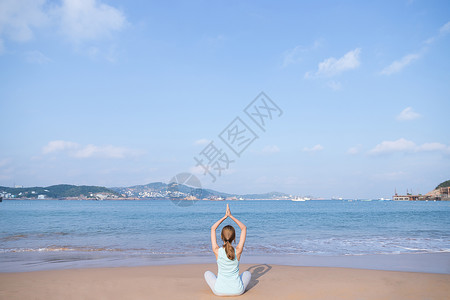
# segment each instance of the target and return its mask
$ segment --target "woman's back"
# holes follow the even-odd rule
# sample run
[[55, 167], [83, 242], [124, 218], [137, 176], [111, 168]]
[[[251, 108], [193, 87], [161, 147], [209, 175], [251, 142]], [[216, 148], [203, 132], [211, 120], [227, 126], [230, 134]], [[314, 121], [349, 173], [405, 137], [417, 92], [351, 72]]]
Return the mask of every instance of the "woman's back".
[[239, 261], [235, 255], [234, 260], [230, 260], [227, 256], [224, 248], [222, 246], [219, 250], [217, 262], [218, 268], [218, 273], [216, 282], [214, 288], [217, 293], [236, 294], [240, 294], [244, 292], [244, 287], [241, 278], [239, 274]]

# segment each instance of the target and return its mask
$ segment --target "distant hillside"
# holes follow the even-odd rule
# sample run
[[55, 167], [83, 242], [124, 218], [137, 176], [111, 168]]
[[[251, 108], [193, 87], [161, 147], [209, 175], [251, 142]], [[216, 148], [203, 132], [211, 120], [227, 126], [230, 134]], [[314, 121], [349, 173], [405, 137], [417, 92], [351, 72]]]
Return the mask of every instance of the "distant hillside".
[[450, 180], [446, 180], [448, 181], [443, 182], [436, 187], [435, 189], [441, 188], [444, 187], [450, 187]]
[[98, 186], [80, 186], [63, 184], [44, 187], [34, 187], [18, 188], [4, 187], [0, 186], [0, 192], [10, 194], [15, 198], [36, 198], [40, 195], [44, 195], [46, 199], [47, 198], [61, 199], [62, 198], [78, 197], [95, 198], [95, 194], [101, 194], [119, 196], [116, 192], [107, 188]]
[[[170, 197], [172, 195], [168, 189], [168, 184], [161, 182], [156, 182], [143, 185], [138, 185], [127, 187], [113, 187], [109, 188], [98, 186], [80, 186], [65, 184], [56, 185], [45, 187], [34, 187], [18, 188], [4, 187], [0, 186], [0, 195], [4, 198], [30, 198], [34, 199], [39, 198], [59, 199], [70, 198], [100, 198], [98, 199], [123, 197], [130, 198], [151, 198], [156, 199]], [[218, 200], [227, 198], [236, 199], [287, 199], [291, 197], [285, 193], [274, 192], [259, 194], [244, 194], [244, 195], [224, 193], [210, 189], [201, 189], [193, 193], [190, 187], [180, 184], [176, 187], [181, 197], [189, 196], [192, 192], [197, 198]]]
[[[167, 184], [160, 182], [156, 182], [143, 185], [139, 185], [127, 187], [111, 187], [111, 189], [120, 194], [124, 196], [130, 197], [145, 198], [163, 198], [167, 196], [168, 186]], [[287, 198], [289, 195], [283, 193], [275, 192], [260, 194], [248, 194], [244, 195], [232, 194], [221, 192], [210, 189], [201, 189], [201, 198], [208, 198], [212, 199], [234, 197], [238, 199], [242, 198], [245, 199], [278, 199]], [[178, 185], [178, 189], [181, 193], [185, 193], [187, 197], [187, 195], [191, 192], [189, 187], [182, 185]]]
[[148, 198], [155, 197], [153, 198], [161, 197], [165, 197], [165, 192], [167, 189], [167, 184], [160, 182], [156, 182], [143, 185], [138, 185], [127, 187], [111, 187], [110, 189], [116, 192], [122, 196], [129, 197]]

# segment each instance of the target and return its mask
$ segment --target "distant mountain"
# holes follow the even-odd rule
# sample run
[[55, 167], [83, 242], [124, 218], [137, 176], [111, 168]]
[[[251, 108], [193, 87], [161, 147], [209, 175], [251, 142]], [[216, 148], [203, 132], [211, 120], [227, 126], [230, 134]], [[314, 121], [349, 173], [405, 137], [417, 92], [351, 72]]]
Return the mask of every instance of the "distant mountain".
[[[124, 196], [142, 198], [162, 198], [167, 197], [169, 188], [167, 184], [160, 182], [156, 182], [143, 185], [139, 185], [127, 187], [111, 187], [110, 189]], [[201, 191], [196, 191], [194, 194], [198, 197], [209, 199], [234, 198], [239, 199], [287, 199], [291, 196], [287, 194], [277, 192], [273, 192], [261, 194], [247, 194], [243, 195], [226, 193], [217, 191], [210, 189], [201, 189]], [[190, 187], [181, 184], [177, 185], [177, 191], [179, 191], [182, 196], [187, 196], [192, 192]]]
[[445, 187], [450, 187], [450, 180], [446, 180], [448, 181], [443, 182], [436, 187], [435, 189], [437, 189]]
[[4, 187], [0, 186], [0, 196], [7, 198], [56, 199], [74, 198], [83, 199], [128, 198], [156, 198], [179, 197], [183, 198], [193, 196], [199, 199], [211, 199], [215, 200], [226, 199], [251, 199], [290, 199], [290, 196], [284, 193], [274, 192], [259, 194], [248, 194], [240, 195], [221, 192], [210, 189], [200, 189], [192, 190], [189, 186], [178, 184], [169, 187], [168, 184], [161, 182], [154, 182], [144, 185], [138, 185], [127, 187], [113, 187], [109, 188], [98, 186], [80, 186], [65, 184], [56, 185], [45, 187], [24, 187], [18, 188]]
[[56, 199], [69, 198], [97, 198], [100, 193], [103, 196], [113, 197], [117, 197], [118, 193], [114, 191], [104, 187], [96, 186], [80, 186], [64, 184], [54, 185], [46, 187], [34, 187], [16, 188], [6, 187], [0, 186], [0, 192], [4, 195], [8, 195], [8, 198], [52, 198]]
[[143, 185], [138, 185], [127, 187], [111, 187], [110, 189], [121, 195], [125, 197], [137, 197], [142, 198], [161, 197], [165, 197], [167, 189], [167, 184], [160, 182], [156, 182]]

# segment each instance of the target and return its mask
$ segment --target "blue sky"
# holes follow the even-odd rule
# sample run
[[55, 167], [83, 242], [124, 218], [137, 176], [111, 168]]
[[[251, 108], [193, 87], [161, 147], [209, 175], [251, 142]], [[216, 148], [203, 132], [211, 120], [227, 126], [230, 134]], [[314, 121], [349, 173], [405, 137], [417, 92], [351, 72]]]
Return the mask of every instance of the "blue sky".
[[[426, 193], [442, 181], [450, 179], [450, 135], [448, 129], [450, 103], [450, 3], [446, 1], [268, 1], [200, 1], [0, 0], [0, 125], [2, 129], [0, 153], [0, 185], [46, 186], [63, 183], [111, 186], [126, 186], [159, 181], [167, 182], [179, 172], [191, 172], [197, 175], [205, 187], [233, 193], [254, 193], [274, 191], [328, 198], [333, 197], [369, 198], [390, 197], [396, 188], [398, 192]], [[238, 158], [218, 136], [236, 117], [240, 117], [259, 136]], [[269, 121], [265, 132], [256, 126], [243, 110], [262, 90], [284, 112]], [[211, 142], [233, 161], [212, 183], [212, 177], [194, 160]]]

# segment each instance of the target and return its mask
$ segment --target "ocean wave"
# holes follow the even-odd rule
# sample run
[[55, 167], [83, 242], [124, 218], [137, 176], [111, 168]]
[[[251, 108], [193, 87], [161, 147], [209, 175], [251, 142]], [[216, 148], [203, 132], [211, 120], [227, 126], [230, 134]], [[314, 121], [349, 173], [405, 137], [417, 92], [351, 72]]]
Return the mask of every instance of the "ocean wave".
[[60, 246], [48, 246], [50, 247], [28, 248], [20, 248], [4, 249], [0, 249], [0, 253], [15, 253], [38, 252], [112, 252], [110, 253], [116, 252], [129, 254], [156, 255], [192, 255], [204, 253], [210, 253], [210, 250], [204, 251], [206, 250], [189, 252], [176, 250], [170, 251], [160, 251], [152, 249], [132, 248], [126, 249], [122, 248], [84, 247]]
[[[246, 253], [257, 255], [262, 254], [316, 255], [359, 255], [382, 254], [421, 253], [433, 253], [450, 252], [448, 245], [450, 241], [446, 238], [442, 239], [418, 238], [413, 239], [407, 238], [399, 238], [373, 237], [365, 238], [333, 237], [331, 238], [310, 238], [294, 240], [282, 240], [262, 241], [254, 242], [249, 239], [245, 249]], [[26, 245], [21, 245], [13, 240], [19, 240], [26, 237], [20, 235], [7, 237], [14, 242], [8, 243], [4, 243], [0, 247], [0, 253], [52, 252], [93, 252], [124, 253], [132, 255], [193, 255], [209, 253], [211, 252], [209, 243], [203, 242], [187, 247], [186, 243], [161, 243], [157, 245], [152, 245], [148, 243], [122, 243], [103, 245], [100, 243], [96, 245], [77, 245], [69, 242], [62, 244], [57, 243], [46, 245], [41, 241], [31, 241]]]
[[29, 237], [29, 235], [23, 234], [14, 234], [16, 235], [11, 235], [0, 238], [0, 242], [7, 242], [14, 241], [27, 238]]
[[33, 252], [63, 252], [67, 251], [86, 252], [98, 252], [102, 251], [113, 252], [120, 252], [124, 251], [123, 249], [103, 248], [97, 248], [81, 247], [59, 246], [48, 246], [50, 247], [30, 248], [21, 248], [5, 249], [1, 249], [0, 251], [5, 253], [9, 252], [10, 253]]
[[30, 239], [39, 238], [39, 239], [57, 237], [66, 236], [70, 234], [67, 232], [52, 232], [44, 233], [46, 232], [42, 233], [37, 233], [17, 234], [9, 235], [2, 237], [0, 237], [0, 242], [8, 242], [26, 239]]
[[[261, 246], [250, 246], [245, 249], [246, 255], [296, 255], [319, 256], [353, 256], [376, 255], [380, 254], [385, 255], [412, 253], [410, 254], [444, 253], [450, 253], [450, 249], [446, 248], [433, 249], [423, 248], [416, 248], [397, 246], [396, 250], [392, 249], [373, 249], [370, 251], [363, 251], [355, 249], [351, 251], [345, 251], [345, 249], [307, 249], [285, 248]], [[47, 246], [49, 247], [29, 248], [20, 248], [0, 249], [0, 254], [15, 253], [87, 253], [107, 253], [111, 254], [116, 253], [122, 255], [140, 256], [155, 255], [180, 256], [190, 256], [211, 254], [211, 249], [192, 249], [192, 251], [183, 251], [179, 249], [133, 249], [97, 247], [84, 247], [62, 246]]]

